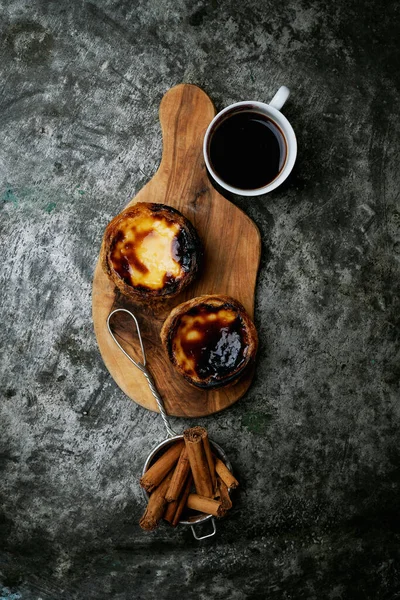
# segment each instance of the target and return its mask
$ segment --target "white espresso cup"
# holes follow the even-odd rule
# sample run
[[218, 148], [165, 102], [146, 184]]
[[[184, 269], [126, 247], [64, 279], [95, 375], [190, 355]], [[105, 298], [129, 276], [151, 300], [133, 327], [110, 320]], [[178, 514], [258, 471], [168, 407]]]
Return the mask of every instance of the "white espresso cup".
[[[258, 196], [272, 191], [284, 182], [292, 170], [297, 156], [297, 143], [294, 131], [288, 120], [280, 111], [289, 96], [290, 92], [286, 86], [281, 86], [269, 104], [255, 101], [243, 101], [232, 104], [225, 108], [216, 115], [208, 127], [203, 141], [203, 152], [206, 165], [211, 176], [220, 186], [230, 192], [244, 196]], [[232, 185], [217, 172], [212, 162], [210, 150], [213, 137], [219, 126], [232, 116], [244, 112], [256, 113], [267, 118], [280, 133], [282, 140], [282, 161], [274, 177], [264, 185], [253, 188], [243, 188]], [[268, 167], [268, 151], [265, 156], [266, 171]], [[240, 164], [234, 168], [240, 170]], [[265, 159], [260, 157], [263, 162]]]

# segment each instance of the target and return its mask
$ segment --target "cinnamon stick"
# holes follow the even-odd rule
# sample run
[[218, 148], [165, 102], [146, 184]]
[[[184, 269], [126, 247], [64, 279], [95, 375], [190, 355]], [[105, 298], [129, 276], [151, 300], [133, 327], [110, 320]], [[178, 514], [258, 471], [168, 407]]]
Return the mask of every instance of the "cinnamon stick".
[[221, 503], [222, 508], [226, 510], [229, 510], [232, 506], [232, 501], [231, 501], [227, 485], [224, 483], [220, 477], [218, 477], [217, 480], [217, 484], [218, 498]]
[[198, 430], [203, 429], [201, 435], [205, 453], [207, 458], [207, 462], [209, 467], [212, 485], [213, 492], [217, 491], [216, 490], [216, 477], [214, 460], [210, 446], [207, 430], [203, 428], [198, 428]]
[[187, 501], [187, 507], [192, 509], [203, 513], [210, 514], [217, 517], [221, 517], [225, 515], [226, 511], [222, 506], [221, 502], [213, 499], [196, 494], [189, 494]]
[[226, 466], [219, 458], [215, 457], [215, 468], [216, 472], [224, 483], [225, 483], [228, 488], [234, 488], [238, 487], [239, 483], [228, 468]]
[[193, 483], [193, 478], [191, 474], [189, 474], [182, 492], [178, 500], [168, 503], [166, 512], [164, 518], [166, 520], [174, 527], [178, 526], [182, 512], [186, 505], [188, 496], [192, 487]]
[[197, 494], [210, 498], [213, 496], [214, 489], [205, 447], [204, 438], [205, 440], [204, 432], [207, 434], [206, 430], [201, 427], [195, 427], [184, 431], [184, 439]]
[[172, 469], [169, 474], [164, 479], [160, 485], [155, 489], [151, 495], [146, 509], [144, 514], [138, 523], [142, 529], [150, 531], [155, 529], [158, 525], [164, 512], [167, 502], [165, 498], [165, 495], [169, 487], [172, 476]]
[[177, 464], [175, 468], [169, 488], [167, 492], [166, 497], [167, 502], [172, 502], [177, 500], [183, 489], [190, 469], [190, 464], [186, 447], [184, 446], [181, 451]]
[[184, 441], [178, 441], [169, 447], [165, 453], [149, 468], [140, 480], [140, 485], [149, 493], [153, 491], [163, 480], [167, 474], [178, 460], [182, 449], [184, 446]]
[[176, 501], [167, 502], [166, 507], [165, 513], [163, 518], [172, 525], [179, 502], [179, 500], [174, 500]]
[[179, 503], [172, 524], [175, 527], [179, 523], [181, 515], [187, 503], [187, 500], [191, 490], [193, 483], [193, 475], [189, 474], [185, 487], [179, 500]]

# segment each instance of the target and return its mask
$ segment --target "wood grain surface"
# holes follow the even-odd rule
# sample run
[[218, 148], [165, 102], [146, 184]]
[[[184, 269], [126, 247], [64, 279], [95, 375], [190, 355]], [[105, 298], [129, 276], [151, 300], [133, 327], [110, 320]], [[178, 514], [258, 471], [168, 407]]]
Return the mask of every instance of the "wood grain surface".
[[[235, 386], [209, 391], [199, 390], [191, 386], [174, 371], [161, 345], [159, 334], [164, 320], [172, 308], [185, 300], [204, 294], [225, 294], [233, 296], [244, 305], [249, 314], [253, 317], [255, 286], [260, 257], [260, 236], [256, 225], [241, 211], [217, 192], [209, 180], [203, 159], [202, 146], [205, 130], [215, 114], [215, 109], [209, 97], [197, 85], [181, 84], [169, 90], [162, 99], [159, 113], [163, 138], [163, 152], [160, 166], [155, 175], [127, 206], [132, 205], [139, 201], [163, 203], [177, 208], [192, 222], [202, 240], [205, 250], [204, 264], [199, 278], [175, 298], [166, 301], [162, 308], [153, 308], [146, 303], [130, 304], [119, 294], [98, 263], [94, 275], [92, 302], [94, 327], [101, 354], [106, 366], [119, 387], [133, 400], [147, 409], [157, 411], [156, 403], [143, 376], [120, 351], [108, 333], [105, 321], [112, 309], [123, 307], [132, 310], [138, 319], [143, 337], [148, 364], [165, 404], [167, 413], [176, 416], [205, 416], [226, 408], [241, 398], [250, 386], [253, 372], [248, 372]], [[140, 359], [139, 346], [132, 321], [128, 316], [116, 315], [112, 322], [113, 329], [123, 347], [133, 356]]]

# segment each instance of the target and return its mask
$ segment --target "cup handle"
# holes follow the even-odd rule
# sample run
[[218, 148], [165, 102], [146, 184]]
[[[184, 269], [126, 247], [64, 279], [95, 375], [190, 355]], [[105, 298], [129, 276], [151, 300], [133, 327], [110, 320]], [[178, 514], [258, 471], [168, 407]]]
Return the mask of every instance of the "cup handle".
[[269, 105], [278, 110], [282, 110], [281, 109], [290, 95], [290, 91], [288, 87], [284, 86], [281, 86], [276, 93], [270, 102]]

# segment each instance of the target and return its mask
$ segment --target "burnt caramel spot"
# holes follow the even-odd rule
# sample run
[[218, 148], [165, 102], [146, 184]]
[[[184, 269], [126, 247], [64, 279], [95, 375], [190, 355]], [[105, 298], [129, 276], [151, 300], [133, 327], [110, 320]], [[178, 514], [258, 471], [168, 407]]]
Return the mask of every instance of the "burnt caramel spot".
[[173, 342], [175, 355], [187, 373], [192, 376], [196, 376], [201, 380], [227, 377], [238, 369], [245, 360], [248, 346], [246, 330], [242, 319], [233, 309], [222, 306], [217, 307], [204, 304], [193, 307], [185, 314], [181, 316], [176, 328]]
[[165, 273], [163, 280], [163, 287], [168, 288], [172, 286], [176, 283], [176, 278], [172, 275], [169, 273]]
[[[173, 258], [176, 262], [181, 263], [183, 255], [182, 250], [182, 245], [180, 240], [179, 239], [179, 235], [173, 238], [171, 246], [171, 254]], [[182, 229], [180, 233], [182, 236]]]
[[128, 283], [130, 283], [130, 264], [139, 272], [144, 274], [148, 273], [148, 269], [139, 259], [136, 254], [135, 249], [131, 243], [124, 244], [124, 254], [121, 254], [119, 261], [121, 262], [118, 265], [118, 258], [115, 259], [114, 268], [124, 280]]
[[180, 229], [180, 230], [173, 240], [172, 243], [172, 256], [176, 262], [180, 264], [184, 272], [189, 272], [192, 266], [193, 256], [196, 251], [196, 247], [194, 243], [191, 242], [187, 233], [184, 229]]

